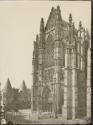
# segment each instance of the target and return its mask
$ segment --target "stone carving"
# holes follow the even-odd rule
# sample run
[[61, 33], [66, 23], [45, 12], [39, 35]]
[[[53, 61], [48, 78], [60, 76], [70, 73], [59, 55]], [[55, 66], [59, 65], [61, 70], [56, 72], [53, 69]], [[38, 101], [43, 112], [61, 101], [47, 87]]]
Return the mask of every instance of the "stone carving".
[[[88, 47], [90, 39], [89, 37], [89, 33], [83, 27], [81, 21], [79, 23], [79, 27], [80, 28], [76, 29], [71, 14], [69, 16], [69, 21], [67, 22], [62, 19], [60, 7], [59, 6], [56, 8], [52, 8], [47, 22], [45, 27], [43, 17], [41, 20], [40, 27], [40, 31], [39, 35], [36, 39], [36, 43], [37, 47], [34, 47], [33, 64], [33, 90], [36, 88], [34, 86], [36, 83], [37, 87], [35, 91], [33, 91], [32, 99], [32, 110], [35, 111], [43, 111], [41, 112], [47, 111], [52, 113], [56, 115], [57, 117], [60, 113], [63, 118], [67, 119], [75, 119], [89, 116], [89, 111], [87, 107], [87, 88], [86, 90], [87, 84], [87, 72], [90, 72], [90, 70], [87, 71], [87, 59], [88, 51], [89, 47]], [[40, 92], [41, 93], [41, 97], [38, 97], [39, 93]], [[38, 102], [38, 98], [39, 98], [39, 104]]]

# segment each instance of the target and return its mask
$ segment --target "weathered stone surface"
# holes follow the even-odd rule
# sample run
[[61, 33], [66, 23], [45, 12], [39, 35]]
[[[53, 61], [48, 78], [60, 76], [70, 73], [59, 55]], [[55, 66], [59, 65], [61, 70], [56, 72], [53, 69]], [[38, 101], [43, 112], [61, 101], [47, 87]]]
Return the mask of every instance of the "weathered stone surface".
[[[88, 94], [90, 87], [89, 83], [90, 83], [89, 75], [90, 71], [90, 68], [87, 68], [87, 55], [89, 40], [89, 35], [85, 30], [83, 27], [81, 22], [79, 23], [79, 27], [80, 28], [76, 29], [71, 14], [69, 16], [69, 22], [64, 21], [61, 16], [61, 11], [59, 6], [56, 8], [52, 8], [47, 22], [45, 27], [44, 25], [44, 21], [45, 20], [41, 19], [40, 28], [40, 33], [36, 40], [37, 45], [34, 49], [33, 58], [33, 85], [32, 104], [33, 109], [32, 107], [33, 112], [35, 110], [43, 112], [47, 111], [55, 114], [56, 118], [60, 113], [63, 118], [68, 119], [75, 119], [84, 117], [89, 116], [90, 109], [90, 105], [88, 103], [89, 98], [90, 100], [90, 95]], [[47, 88], [49, 88], [49, 91], [47, 91]]]

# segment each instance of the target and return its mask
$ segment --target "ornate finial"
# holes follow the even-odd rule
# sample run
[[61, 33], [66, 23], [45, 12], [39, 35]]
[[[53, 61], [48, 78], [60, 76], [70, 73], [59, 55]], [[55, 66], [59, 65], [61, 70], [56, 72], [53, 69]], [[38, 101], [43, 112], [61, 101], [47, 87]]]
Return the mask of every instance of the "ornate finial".
[[79, 25], [80, 30], [82, 27], [82, 22], [80, 20]]
[[57, 9], [57, 11], [60, 11], [60, 6], [58, 4]]
[[57, 11], [57, 20], [61, 21], [62, 20], [60, 7], [58, 4], [57, 8], [56, 13]]
[[44, 32], [44, 22], [43, 18], [41, 18], [40, 27], [40, 32]]
[[72, 14], [70, 12], [69, 17], [69, 22], [72, 23]]

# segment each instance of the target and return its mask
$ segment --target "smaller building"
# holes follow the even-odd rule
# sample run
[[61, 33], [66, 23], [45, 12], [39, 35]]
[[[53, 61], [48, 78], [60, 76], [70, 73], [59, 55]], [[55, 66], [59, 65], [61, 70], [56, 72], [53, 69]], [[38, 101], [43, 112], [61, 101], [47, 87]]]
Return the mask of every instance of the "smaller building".
[[30, 95], [31, 91], [31, 90], [27, 88], [27, 87], [24, 80], [23, 81], [19, 89], [17, 88], [12, 88], [11, 83], [9, 79], [8, 77], [8, 79], [3, 90], [2, 89], [3, 97], [3, 104], [5, 104], [5, 106], [6, 106], [8, 110], [10, 110], [14, 108], [13, 105], [15, 105], [16, 102], [18, 109], [26, 109], [31, 107], [31, 93]]

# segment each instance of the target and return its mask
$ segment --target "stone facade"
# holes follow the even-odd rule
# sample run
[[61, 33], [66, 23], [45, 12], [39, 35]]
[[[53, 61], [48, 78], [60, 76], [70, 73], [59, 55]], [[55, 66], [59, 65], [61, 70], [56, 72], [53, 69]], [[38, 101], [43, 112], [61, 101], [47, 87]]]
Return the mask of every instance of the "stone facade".
[[58, 5], [57, 8], [52, 7], [49, 17], [45, 27], [43, 18], [41, 19], [40, 26], [40, 31], [39, 35], [36, 36], [36, 41], [34, 41], [33, 62], [32, 60], [33, 70], [33, 81], [31, 101], [31, 105], [32, 111], [50, 112], [56, 115], [61, 114], [63, 118], [68, 119], [72, 119], [81, 118], [87, 116], [87, 112], [90, 112], [89, 108], [87, 108], [87, 99], [87, 86], [91, 87], [86, 83], [90, 84], [90, 80], [87, 74], [89, 74], [90, 70], [90, 65], [88, 69], [87, 66], [87, 60], [89, 45], [90, 38], [88, 33], [82, 25], [81, 21], [80, 20], [78, 29], [76, 29], [72, 19], [72, 15], [70, 13], [69, 17], [69, 21], [67, 22], [62, 19], [60, 7]]

